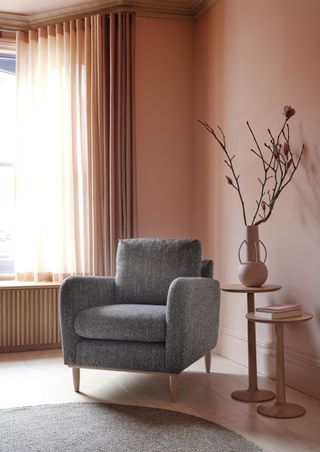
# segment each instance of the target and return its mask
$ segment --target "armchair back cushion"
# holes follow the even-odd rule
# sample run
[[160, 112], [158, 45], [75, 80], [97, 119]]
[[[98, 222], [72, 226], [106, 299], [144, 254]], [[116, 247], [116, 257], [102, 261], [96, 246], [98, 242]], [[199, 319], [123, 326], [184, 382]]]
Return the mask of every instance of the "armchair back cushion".
[[128, 240], [120, 240], [118, 246], [115, 285], [115, 291], [116, 303], [135, 304], [148, 304], [165, 305], [166, 303], [169, 286], [173, 280], [179, 277], [201, 277], [201, 246], [199, 240], [185, 239], [181, 240], [169, 239], [130, 239]]

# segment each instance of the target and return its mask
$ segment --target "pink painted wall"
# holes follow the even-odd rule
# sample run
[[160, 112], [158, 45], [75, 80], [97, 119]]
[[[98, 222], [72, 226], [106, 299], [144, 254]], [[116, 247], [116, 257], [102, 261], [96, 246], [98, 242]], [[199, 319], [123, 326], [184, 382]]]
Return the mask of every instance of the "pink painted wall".
[[[237, 282], [237, 249], [244, 237], [243, 221], [237, 194], [225, 181], [226, 168], [220, 151], [210, 135], [196, 122], [196, 118], [204, 119], [213, 125], [220, 124], [225, 131], [230, 152], [236, 154], [236, 164], [240, 174], [247, 205], [253, 210], [258, 186], [259, 161], [250, 153], [251, 141], [244, 121], [249, 120], [261, 141], [267, 140], [266, 127], [277, 129], [282, 123], [282, 107], [287, 104], [293, 105], [298, 113], [291, 119], [292, 141], [297, 150], [303, 141], [307, 148], [302, 167], [297, 171], [295, 179], [280, 198], [269, 221], [260, 227], [260, 235], [268, 249], [269, 282], [282, 284], [282, 290], [271, 295], [257, 295], [256, 305], [287, 302], [302, 303], [304, 310], [313, 313], [314, 319], [308, 323], [288, 326], [285, 332], [287, 381], [289, 385], [320, 398], [320, 273], [319, 269], [320, 251], [320, 86], [320, 2], [316, 0], [220, 0], [195, 25], [194, 62], [195, 70], [193, 126], [194, 137], [193, 156], [193, 233], [202, 240], [206, 254], [215, 257], [215, 275], [223, 282]], [[245, 296], [223, 293], [219, 352], [235, 360], [246, 364], [246, 323], [244, 317], [246, 309]], [[259, 370], [268, 375], [274, 375], [274, 340], [271, 326], [257, 325], [258, 363]]]
[[193, 65], [192, 54], [193, 23], [189, 21], [156, 19], [137, 17], [136, 24], [136, 140], [137, 152], [138, 236], [143, 237], [191, 237], [192, 214], [191, 210], [192, 186], [192, 107]]

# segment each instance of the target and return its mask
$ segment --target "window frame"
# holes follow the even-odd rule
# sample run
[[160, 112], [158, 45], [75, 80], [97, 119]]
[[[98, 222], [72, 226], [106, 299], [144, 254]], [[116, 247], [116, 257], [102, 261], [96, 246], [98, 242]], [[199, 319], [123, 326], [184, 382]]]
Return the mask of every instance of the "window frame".
[[[0, 31], [0, 54], [4, 54], [17, 56], [16, 55], [16, 32], [4, 31]], [[14, 273], [0, 273], [0, 281], [12, 280], [16, 279]], [[0, 162], [0, 166], [13, 166], [13, 164], [9, 163]], [[1, 263], [0, 266], [1, 268]]]

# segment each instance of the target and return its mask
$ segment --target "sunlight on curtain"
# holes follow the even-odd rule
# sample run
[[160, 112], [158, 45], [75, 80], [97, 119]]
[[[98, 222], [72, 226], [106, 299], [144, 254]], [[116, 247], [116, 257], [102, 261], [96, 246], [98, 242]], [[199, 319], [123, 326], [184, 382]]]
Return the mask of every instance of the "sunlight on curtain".
[[112, 208], [113, 200], [118, 196], [117, 183], [123, 184], [123, 180], [113, 183], [113, 173], [118, 170], [109, 166], [110, 155], [114, 159], [115, 147], [110, 147], [111, 128], [110, 115], [109, 71], [115, 65], [108, 56], [108, 29], [110, 18], [98, 15], [89, 18], [76, 20], [59, 25], [18, 33], [17, 42], [17, 138], [16, 177], [16, 278], [21, 280], [61, 280], [69, 274], [103, 275], [114, 272], [114, 250], [117, 239], [121, 234]]

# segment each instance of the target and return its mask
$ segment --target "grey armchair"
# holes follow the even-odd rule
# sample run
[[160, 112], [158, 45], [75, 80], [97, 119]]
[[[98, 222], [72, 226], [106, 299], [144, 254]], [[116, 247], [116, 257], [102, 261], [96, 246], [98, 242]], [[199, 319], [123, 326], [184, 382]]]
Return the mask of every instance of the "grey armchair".
[[116, 277], [69, 277], [61, 284], [60, 299], [61, 324], [64, 362], [73, 369], [73, 378], [75, 391], [79, 392], [80, 376], [80, 368], [93, 368], [160, 372], [169, 373], [171, 394], [173, 401], [177, 399], [177, 378], [180, 372], [205, 355], [206, 359], [206, 370], [210, 373], [211, 351], [217, 344], [220, 300], [220, 287], [218, 282], [212, 279], [212, 261], [201, 261], [201, 249], [199, 240], [151, 239], [128, 239], [119, 241], [117, 253], [117, 266]]

